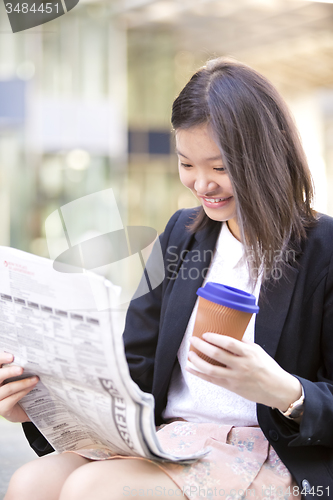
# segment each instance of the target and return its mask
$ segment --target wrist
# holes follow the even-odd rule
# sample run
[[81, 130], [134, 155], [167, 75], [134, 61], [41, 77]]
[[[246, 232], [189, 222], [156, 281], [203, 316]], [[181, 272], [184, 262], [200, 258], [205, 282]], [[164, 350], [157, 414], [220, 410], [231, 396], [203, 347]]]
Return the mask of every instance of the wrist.
[[294, 376], [290, 375], [290, 380], [288, 381], [288, 385], [274, 407], [280, 411], [281, 413], [285, 413], [290, 407], [293, 403], [297, 401], [302, 397], [303, 393], [303, 389], [301, 384], [299, 380]]
[[280, 412], [284, 415], [283, 416], [298, 423], [300, 423], [303, 416], [304, 410], [304, 400], [305, 398], [303, 386], [302, 387], [302, 393], [300, 398], [292, 403], [288, 408], [286, 412]]

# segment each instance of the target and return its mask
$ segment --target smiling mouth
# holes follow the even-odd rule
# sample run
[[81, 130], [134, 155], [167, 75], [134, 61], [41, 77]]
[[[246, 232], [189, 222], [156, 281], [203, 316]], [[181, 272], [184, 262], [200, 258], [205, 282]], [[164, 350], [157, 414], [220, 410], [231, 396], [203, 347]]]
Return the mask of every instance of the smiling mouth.
[[203, 198], [206, 202], [213, 203], [217, 203], [228, 200], [233, 197], [231, 195], [230, 197], [220, 198]]

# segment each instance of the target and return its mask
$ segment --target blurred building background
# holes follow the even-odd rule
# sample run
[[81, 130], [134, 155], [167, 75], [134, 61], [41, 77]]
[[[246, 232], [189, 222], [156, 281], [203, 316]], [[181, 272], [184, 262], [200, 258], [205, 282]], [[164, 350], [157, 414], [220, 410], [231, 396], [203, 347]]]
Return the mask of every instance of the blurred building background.
[[270, 78], [282, 93], [292, 108], [300, 130], [316, 184], [316, 209], [333, 215], [333, 200], [330, 194], [333, 183], [333, 2], [294, 0], [81, 0], [78, 6], [67, 14], [40, 27], [12, 34], [2, 1], [0, 10], [0, 244], [8, 245], [48, 257], [44, 225], [49, 214], [67, 202], [109, 187], [113, 188], [124, 223], [148, 225], [161, 231], [169, 217], [177, 208], [195, 206], [197, 200], [179, 183], [170, 124], [170, 112], [172, 101], [196, 68], [212, 57], [228, 55], [249, 64]]
[[[172, 101], [197, 67], [203, 65], [208, 58], [224, 55], [232, 56], [254, 67], [272, 80], [291, 106], [298, 124], [316, 184], [316, 209], [333, 215], [333, 114], [333, 1], [322, 2], [297, 0], [81, 0], [79, 5], [67, 14], [40, 27], [13, 34], [2, 1], [0, 8], [0, 245], [8, 245], [40, 255], [48, 256], [45, 234], [45, 220], [56, 209], [73, 200], [109, 187], [113, 188], [124, 223], [151, 226], [160, 231], [176, 208], [196, 206], [195, 198], [179, 183], [170, 124], [170, 113]], [[4, 495], [11, 475], [19, 465], [32, 458], [19, 425], [9, 424], [0, 418], [0, 500]], [[50, 225], [51, 237], [57, 238], [59, 227]], [[77, 222], [78, 226], [89, 217], [83, 212]]]

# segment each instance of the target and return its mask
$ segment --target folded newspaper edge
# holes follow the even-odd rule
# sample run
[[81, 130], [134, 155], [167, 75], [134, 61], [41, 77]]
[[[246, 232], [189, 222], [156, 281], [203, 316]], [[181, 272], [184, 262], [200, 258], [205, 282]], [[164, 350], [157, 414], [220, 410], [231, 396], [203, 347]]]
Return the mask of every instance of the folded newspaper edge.
[[[112, 283], [91, 272], [73, 273], [62, 273], [55, 270], [50, 260], [6, 247], [0, 247], [0, 349], [12, 353], [15, 358], [14, 363], [23, 366], [25, 376], [37, 375], [40, 380], [35, 388], [21, 400], [20, 404], [31, 420], [57, 452], [71, 451], [95, 460], [100, 460], [130, 456], [187, 464], [204, 457], [211, 450], [207, 447], [191, 454], [174, 455], [163, 450], [158, 439], [154, 422], [154, 397], [142, 391], [131, 379], [119, 327], [124, 312], [116, 301], [119, 291], [114, 289]], [[96, 304], [96, 296], [100, 302], [109, 306], [101, 310]]]

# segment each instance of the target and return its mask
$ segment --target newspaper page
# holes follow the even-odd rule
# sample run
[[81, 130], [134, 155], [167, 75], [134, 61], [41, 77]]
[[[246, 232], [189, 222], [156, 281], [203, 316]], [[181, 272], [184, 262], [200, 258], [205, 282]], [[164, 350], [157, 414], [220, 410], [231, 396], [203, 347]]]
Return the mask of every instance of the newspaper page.
[[[187, 463], [204, 456], [209, 450], [200, 450], [197, 454], [176, 456], [164, 452], [159, 443], [154, 427], [154, 400], [152, 395], [142, 392], [130, 377], [119, 326], [122, 319], [116, 303], [117, 289], [105, 279], [92, 273], [62, 273], [54, 270], [52, 261], [14, 249], [0, 247], [0, 349], [11, 353], [15, 356], [14, 364], [24, 367], [24, 376], [37, 375], [40, 380], [37, 385], [20, 403], [30, 419], [58, 452], [73, 451], [92, 459], [106, 459], [118, 456], [139, 456], [153, 459]], [[109, 306], [102, 310], [98, 307], [101, 303]]]

